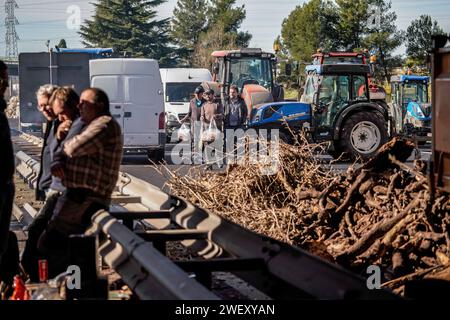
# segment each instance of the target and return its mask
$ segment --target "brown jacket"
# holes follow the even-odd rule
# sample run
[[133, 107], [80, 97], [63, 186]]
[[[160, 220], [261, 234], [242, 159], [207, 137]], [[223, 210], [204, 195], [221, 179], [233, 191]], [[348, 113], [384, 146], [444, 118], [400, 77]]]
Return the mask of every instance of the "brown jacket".
[[214, 116], [218, 116], [215, 118], [217, 126], [220, 130], [222, 129], [222, 125], [224, 110], [221, 104], [219, 103], [210, 102], [206, 102], [202, 107], [201, 112], [201, 118], [204, 123], [209, 124], [214, 117]]
[[191, 128], [193, 128], [196, 121], [200, 121], [201, 112], [200, 109], [206, 101], [202, 100], [202, 105], [199, 107], [197, 107], [196, 102], [196, 98], [195, 98], [190, 101], [189, 111], [188, 114], [180, 121], [183, 123], [187, 121], [190, 121], [191, 125]]

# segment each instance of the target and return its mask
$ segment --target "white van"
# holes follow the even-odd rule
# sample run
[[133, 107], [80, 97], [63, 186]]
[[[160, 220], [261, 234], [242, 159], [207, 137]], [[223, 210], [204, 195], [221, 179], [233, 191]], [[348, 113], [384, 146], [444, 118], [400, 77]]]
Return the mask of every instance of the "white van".
[[170, 68], [166, 69], [162, 68], [160, 71], [164, 89], [164, 95], [166, 118], [166, 127], [168, 140], [169, 140], [174, 130], [181, 126], [179, 121], [185, 117], [189, 110], [189, 103], [193, 96], [196, 87], [205, 81], [212, 81], [212, 75], [208, 69], [182, 68]]
[[150, 156], [160, 158], [164, 156], [165, 136], [165, 120], [163, 90], [158, 62], [152, 59], [143, 59], [134, 58], [130, 59], [108, 59], [90, 60], [90, 86], [102, 89], [107, 93], [110, 100], [110, 109], [112, 114], [122, 127], [124, 139], [124, 154], [139, 154], [146, 153]]

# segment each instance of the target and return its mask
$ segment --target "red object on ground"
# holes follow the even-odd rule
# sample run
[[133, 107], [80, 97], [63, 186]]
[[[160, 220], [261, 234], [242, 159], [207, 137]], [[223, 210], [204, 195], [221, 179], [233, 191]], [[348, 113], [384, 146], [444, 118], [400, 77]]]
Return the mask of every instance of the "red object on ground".
[[11, 300], [29, 300], [30, 298], [29, 294], [21, 277], [19, 276], [15, 276], [14, 279], [14, 291], [10, 299]]
[[46, 282], [48, 279], [48, 264], [47, 260], [39, 260], [39, 278], [40, 282]]

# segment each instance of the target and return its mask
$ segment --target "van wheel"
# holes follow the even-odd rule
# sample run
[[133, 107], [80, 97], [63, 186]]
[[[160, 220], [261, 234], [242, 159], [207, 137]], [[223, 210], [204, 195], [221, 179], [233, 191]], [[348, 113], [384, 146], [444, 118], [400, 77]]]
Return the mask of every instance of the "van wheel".
[[372, 112], [359, 112], [349, 117], [345, 122], [342, 128], [339, 141], [336, 142], [336, 152], [332, 155], [335, 157], [343, 153], [345, 157], [353, 160], [360, 156], [364, 161], [374, 156], [380, 147], [388, 141], [388, 134], [386, 124], [382, 116]]
[[157, 164], [160, 164], [164, 162], [164, 149], [151, 149], [153, 150], [148, 150], [148, 154], [147, 154], [149, 159]]

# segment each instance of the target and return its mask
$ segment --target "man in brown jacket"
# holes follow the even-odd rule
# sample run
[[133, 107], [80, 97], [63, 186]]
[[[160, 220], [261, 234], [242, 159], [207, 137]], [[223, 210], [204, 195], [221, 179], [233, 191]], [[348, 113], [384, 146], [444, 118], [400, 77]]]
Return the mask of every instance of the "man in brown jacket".
[[[215, 121], [218, 130], [223, 131], [223, 125], [224, 111], [223, 107], [220, 102], [216, 102], [215, 97], [215, 93], [211, 88], [205, 92], [207, 102], [202, 106], [201, 114], [200, 118], [203, 124], [203, 129], [208, 130], [211, 122]], [[202, 144], [202, 153], [204, 156], [206, 163], [208, 163], [210, 168], [212, 168], [212, 163], [214, 162], [220, 167], [223, 160], [223, 136], [224, 135], [220, 134], [214, 138], [212, 142], [206, 141]], [[207, 135], [204, 137], [208, 138]]]
[[180, 122], [183, 123], [190, 122], [191, 137], [190, 141], [191, 145], [191, 161], [196, 163], [198, 156], [199, 151], [198, 148], [199, 144], [198, 141], [198, 137], [200, 133], [201, 126], [200, 123], [200, 119], [201, 111], [202, 107], [205, 102], [203, 95], [205, 90], [202, 86], [198, 86], [194, 92], [194, 98], [190, 101], [190, 105], [188, 113]]
[[215, 101], [215, 93], [211, 88], [205, 92], [206, 99], [206, 103], [202, 107], [200, 120], [208, 125], [214, 119], [219, 130], [222, 130], [223, 126], [224, 111], [223, 107], [220, 103]]

